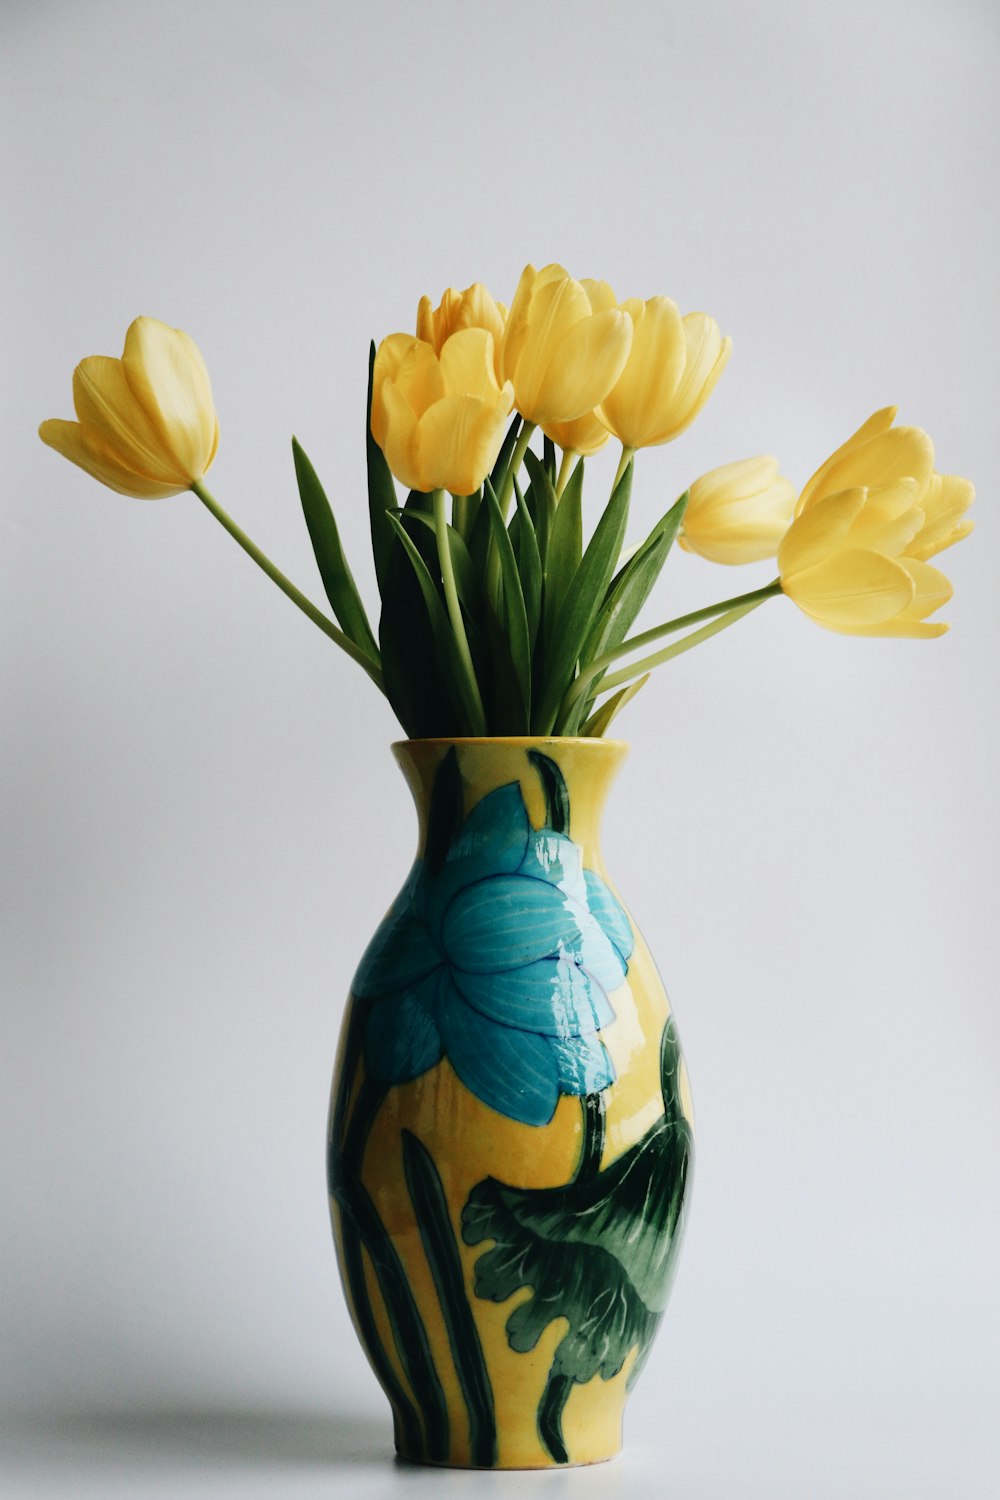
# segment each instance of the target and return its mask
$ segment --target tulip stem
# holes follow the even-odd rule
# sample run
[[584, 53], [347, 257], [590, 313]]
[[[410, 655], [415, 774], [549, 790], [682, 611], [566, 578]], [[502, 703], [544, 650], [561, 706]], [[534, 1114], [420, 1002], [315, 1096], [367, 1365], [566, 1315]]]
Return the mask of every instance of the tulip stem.
[[635, 449], [623, 444], [622, 451], [614, 481], [612, 487], [612, 495], [616, 489], [635, 453]]
[[521, 468], [525, 452], [535, 429], [535, 423], [524, 421], [518, 436], [508, 465], [506, 470], [498, 499], [501, 514], [505, 521], [509, 504], [512, 497], [514, 480]]
[[559, 717], [562, 722], [575, 705], [610, 666], [623, 657], [666, 636], [706, 620], [714, 621], [675, 645], [632, 664], [599, 682], [601, 693], [618, 686], [706, 640], [770, 598], [782, 592], [780, 578], [756, 590], [702, 608], [664, 623], [632, 638], [588, 664], [570, 686], [563, 700]]
[[355, 661], [359, 664], [379, 689], [384, 690], [380, 665], [350, 639], [283, 574], [225, 511], [201, 481], [196, 481], [191, 488], [208, 510], [243, 549], [301, 611]]
[[561, 496], [569, 480], [574, 461], [578, 456], [574, 450], [568, 449], [563, 452], [555, 488], [557, 500]]
[[471, 734], [486, 735], [486, 719], [458, 595], [448, 533], [445, 496], [442, 488], [433, 491], [433, 514], [439, 563], [446, 604], [463, 672], [466, 677], [469, 696], [476, 720], [471, 727]]

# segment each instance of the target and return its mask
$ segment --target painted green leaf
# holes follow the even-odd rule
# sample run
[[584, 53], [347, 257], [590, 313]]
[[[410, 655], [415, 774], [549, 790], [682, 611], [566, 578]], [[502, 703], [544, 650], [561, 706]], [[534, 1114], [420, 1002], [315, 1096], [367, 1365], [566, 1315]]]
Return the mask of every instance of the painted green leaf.
[[665, 1113], [647, 1133], [603, 1171], [553, 1189], [515, 1189], [491, 1177], [474, 1187], [463, 1214], [463, 1239], [471, 1246], [493, 1241], [475, 1265], [475, 1292], [480, 1297], [500, 1304], [526, 1286], [533, 1294], [512, 1311], [506, 1325], [509, 1346], [519, 1353], [534, 1349], [545, 1329], [556, 1319], [565, 1318], [568, 1326], [555, 1351], [551, 1375], [584, 1383], [598, 1374], [608, 1380], [619, 1372], [633, 1347], [643, 1359], [667, 1300], [683, 1230], [685, 1193], [692, 1151], [691, 1132], [681, 1110], [677, 1088], [680, 1054], [671, 1020], [667, 1020], [661, 1044], [661, 1079]]
[[376, 663], [379, 659], [378, 647], [342, 546], [332, 507], [310, 460], [294, 436], [292, 440], [293, 457], [301, 504], [324, 588], [335, 615], [344, 632]]

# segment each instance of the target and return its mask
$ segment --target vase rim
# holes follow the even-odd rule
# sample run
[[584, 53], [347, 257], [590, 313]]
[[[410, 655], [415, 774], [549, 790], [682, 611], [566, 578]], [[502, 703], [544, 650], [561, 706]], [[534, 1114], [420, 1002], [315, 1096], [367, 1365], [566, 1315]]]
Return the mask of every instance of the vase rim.
[[528, 746], [545, 745], [602, 746], [627, 751], [631, 742], [606, 736], [529, 735], [517, 736], [499, 735], [495, 736], [480, 736], [458, 737], [443, 736], [423, 737], [393, 741], [390, 747], [394, 750], [414, 747], [453, 746]]

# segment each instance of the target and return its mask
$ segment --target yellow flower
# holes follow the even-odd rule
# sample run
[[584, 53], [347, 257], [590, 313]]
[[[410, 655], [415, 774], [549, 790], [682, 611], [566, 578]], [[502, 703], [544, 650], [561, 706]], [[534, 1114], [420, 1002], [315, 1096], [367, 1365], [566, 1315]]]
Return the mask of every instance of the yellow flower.
[[215, 457], [218, 441], [218, 425], [208, 373], [198, 348], [188, 335], [151, 318], [139, 317], [129, 326], [121, 359], [93, 355], [81, 361], [73, 375], [73, 400], [78, 421], [47, 420], [38, 428], [41, 440], [116, 492], [139, 498], [153, 499], [179, 494], [204, 476]]
[[599, 405], [597, 415], [626, 448], [637, 449], [669, 442], [691, 424], [708, 399], [729, 358], [732, 339], [722, 337], [716, 321], [700, 311], [681, 317], [675, 302], [661, 295], [644, 302], [632, 298], [621, 305], [630, 316], [634, 330], [631, 350], [619, 380]]
[[702, 476], [691, 485], [679, 540], [682, 548], [715, 562], [726, 564], [742, 564], [774, 556], [790, 524], [795, 507], [796, 493], [792, 484], [780, 475], [778, 460], [768, 455], [736, 461], [716, 468]]
[[477, 490], [495, 462], [513, 402], [513, 387], [508, 383], [501, 388], [495, 377], [493, 337], [486, 329], [468, 327], [445, 340], [439, 356], [430, 343], [407, 335], [393, 335], [384, 340], [377, 353], [373, 372], [372, 431], [393, 474], [408, 488], [424, 492], [442, 489], [464, 496]]
[[508, 317], [500, 354], [503, 377], [513, 383], [516, 408], [528, 422], [542, 426], [573, 421], [593, 411], [616, 382], [627, 358], [633, 332], [629, 316], [618, 308], [612, 291], [605, 283], [575, 281], [555, 263], [537, 271], [530, 265], [523, 270]]
[[496, 372], [500, 382], [500, 347], [508, 311], [503, 303], [498, 303], [484, 285], [477, 282], [460, 292], [450, 287], [446, 289], [437, 308], [433, 308], [430, 296], [422, 297], [418, 306], [416, 332], [420, 339], [432, 345], [436, 353], [440, 354], [445, 342], [453, 334], [466, 328], [482, 328], [493, 334]]
[[933, 442], [919, 427], [894, 427], [896, 407], [877, 410], [814, 474], [801, 493], [793, 523], [779, 549], [778, 561], [783, 591], [819, 624], [849, 634], [927, 638], [942, 635], [949, 625], [926, 618], [951, 598], [949, 579], [925, 560], [968, 534], [973, 524], [961, 520], [975, 493], [969, 480], [935, 473]]

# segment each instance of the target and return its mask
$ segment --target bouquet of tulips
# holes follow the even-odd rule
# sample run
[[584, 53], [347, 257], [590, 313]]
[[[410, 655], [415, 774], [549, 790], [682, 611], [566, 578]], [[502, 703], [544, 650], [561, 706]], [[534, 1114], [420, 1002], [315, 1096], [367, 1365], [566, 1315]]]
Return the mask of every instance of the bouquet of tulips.
[[[371, 541], [382, 608], [375, 633], [346, 559], [331, 506], [303, 448], [292, 439], [300, 499], [333, 620], [290, 582], [225, 512], [203, 482], [218, 447], [218, 426], [207, 369], [191, 338], [150, 318], [138, 318], [128, 330], [122, 359], [87, 357], [73, 374], [77, 422], [46, 421], [41, 439], [115, 491], [152, 499], [191, 490], [286, 594], [358, 664], [387, 696], [407, 736], [601, 735], [654, 669], [729, 626], [771, 597], [784, 594], [818, 625], [846, 634], [924, 638], [942, 635], [948, 625], [929, 618], [952, 595], [949, 581], [928, 560], [970, 532], [971, 482], [936, 472], [932, 440], [919, 427], [895, 425], [895, 408], [882, 408], [820, 466], [799, 494], [770, 456], [731, 461], [697, 479], [636, 544], [627, 537], [637, 451], [671, 441], [695, 420], [727, 365], [731, 344], [706, 313], [684, 314], [665, 296], [619, 302], [607, 282], [573, 280], [559, 265], [524, 269], [508, 311], [480, 284], [419, 302], [415, 334], [393, 333], [371, 351], [366, 432]], [[674, 543], [724, 566], [777, 558], [774, 582], [631, 634]], [[622, 449], [610, 497], [585, 538], [584, 462], [614, 437]]]

